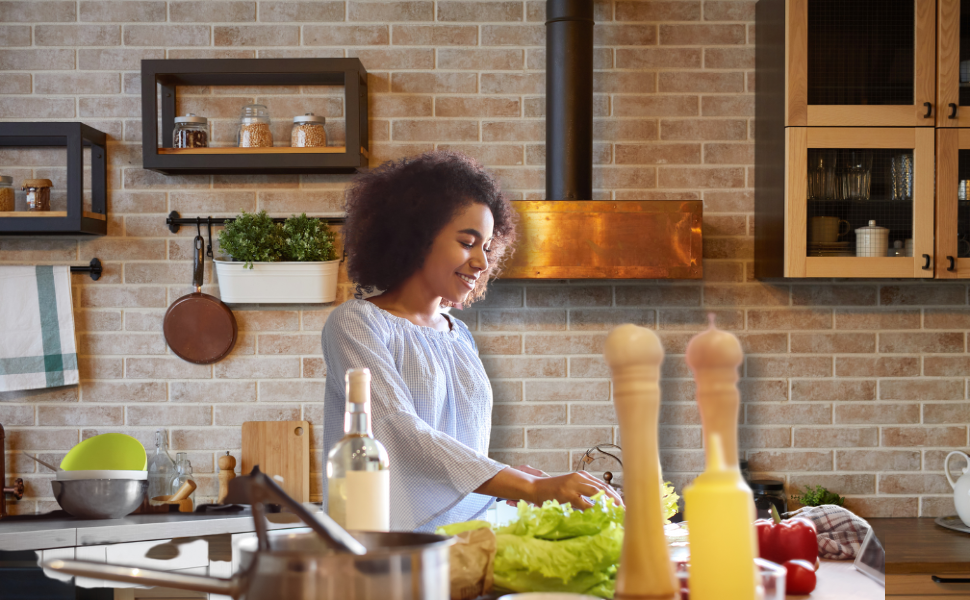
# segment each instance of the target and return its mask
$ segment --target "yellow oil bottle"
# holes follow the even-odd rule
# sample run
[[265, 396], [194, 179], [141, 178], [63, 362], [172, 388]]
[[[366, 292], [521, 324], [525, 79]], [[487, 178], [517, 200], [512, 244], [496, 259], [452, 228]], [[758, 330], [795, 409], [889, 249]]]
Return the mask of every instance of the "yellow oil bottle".
[[713, 433], [708, 438], [708, 459], [705, 471], [684, 491], [685, 513], [689, 535], [690, 554], [689, 587], [691, 600], [757, 600], [759, 583], [757, 569], [754, 560], [758, 553], [756, 532], [754, 528], [755, 510], [751, 491], [737, 469], [728, 469], [725, 464], [721, 436]]

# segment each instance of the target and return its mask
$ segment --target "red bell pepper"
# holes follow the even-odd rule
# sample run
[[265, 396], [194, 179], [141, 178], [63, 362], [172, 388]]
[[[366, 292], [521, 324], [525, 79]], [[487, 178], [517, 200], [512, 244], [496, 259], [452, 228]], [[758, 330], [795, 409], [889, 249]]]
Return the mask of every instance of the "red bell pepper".
[[808, 519], [797, 517], [782, 521], [776, 509], [772, 506], [772, 519], [759, 519], [755, 523], [758, 539], [760, 557], [780, 565], [790, 560], [800, 559], [814, 565], [818, 556], [817, 533], [814, 524]]

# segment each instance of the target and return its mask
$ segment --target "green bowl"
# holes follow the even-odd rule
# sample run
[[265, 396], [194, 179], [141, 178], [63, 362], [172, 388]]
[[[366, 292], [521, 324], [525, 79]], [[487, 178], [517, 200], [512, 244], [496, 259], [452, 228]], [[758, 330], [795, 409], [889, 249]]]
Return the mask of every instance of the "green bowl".
[[84, 470], [125, 470], [136, 471], [145, 470], [147, 466], [147, 454], [141, 443], [134, 437], [119, 433], [108, 433], [92, 437], [79, 443], [71, 449], [60, 463], [60, 468], [67, 471]]

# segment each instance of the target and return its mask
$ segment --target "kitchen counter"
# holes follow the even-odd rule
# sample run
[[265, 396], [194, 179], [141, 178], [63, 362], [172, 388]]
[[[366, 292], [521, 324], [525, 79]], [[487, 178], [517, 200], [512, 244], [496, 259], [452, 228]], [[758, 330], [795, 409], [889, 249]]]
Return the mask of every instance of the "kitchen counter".
[[[71, 517], [60, 511], [46, 515], [27, 515], [8, 517], [0, 521], [0, 551], [37, 550], [143, 541], [184, 537], [193, 537], [250, 532], [254, 531], [253, 518], [249, 508], [242, 511], [227, 514], [211, 513], [176, 513], [132, 515], [118, 519], [84, 520]], [[300, 521], [293, 515], [285, 513], [268, 514], [269, 529], [293, 528], [300, 525]]]
[[970, 572], [970, 535], [938, 526], [932, 518], [898, 518], [894, 519], [869, 519], [886, 550], [886, 574], [919, 574], [928, 573], [937, 574]]

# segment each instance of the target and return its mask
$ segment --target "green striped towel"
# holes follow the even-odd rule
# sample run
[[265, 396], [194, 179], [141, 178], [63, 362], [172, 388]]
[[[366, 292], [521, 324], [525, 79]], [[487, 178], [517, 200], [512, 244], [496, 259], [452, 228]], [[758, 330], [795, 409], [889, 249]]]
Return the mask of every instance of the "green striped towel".
[[79, 381], [69, 266], [2, 266], [0, 270], [0, 392], [76, 385]]

